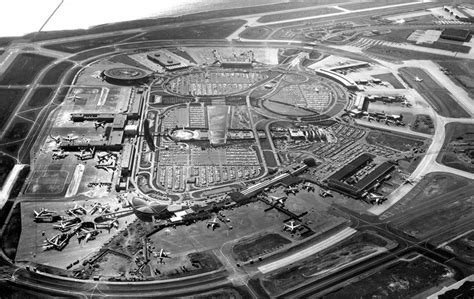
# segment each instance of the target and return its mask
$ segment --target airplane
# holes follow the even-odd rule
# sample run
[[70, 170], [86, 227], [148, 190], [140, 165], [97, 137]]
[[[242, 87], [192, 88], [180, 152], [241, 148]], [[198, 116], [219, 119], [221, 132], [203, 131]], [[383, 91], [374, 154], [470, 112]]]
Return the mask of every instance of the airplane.
[[96, 237], [99, 233], [99, 231], [95, 229], [90, 230], [82, 229], [81, 228], [80, 232], [76, 233], [79, 241], [83, 239], [86, 244], [89, 240], [91, 240], [95, 239], [95, 235]]
[[283, 229], [285, 230], [289, 230], [290, 232], [294, 232], [297, 228], [301, 226], [301, 224], [295, 224], [295, 222], [296, 221], [292, 220], [288, 222], [290, 223], [289, 224], [285, 223]]
[[33, 210], [35, 217], [37, 217], [41, 216], [45, 214], [49, 214], [56, 213], [55, 211], [51, 211], [45, 208], [41, 208], [39, 212], [35, 210]]
[[291, 193], [291, 194], [295, 194], [299, 192], [299, 189], [296, 187], [288, 187], [285, 191], [285, 192], [287, 195]]
[[169, 256], [170, 252], [168, 252], [164, 251], [163, 247], [159, 252], [159, 253], [154, 252], [154, 256], [155, 258], [159, 258], [160, 259], [160, 263], [164, 262], [163, 261], [163, 258], [170, 258]]
[[411, 107], [413, 105], [405, 99], [405, 100], [401, 102], [402, 105], [407, 107]]
[[51, 238], [50, 239], [46, 238], [43, 243], [43, 249], [44, 251], [49, 250], [55, 248], [57, 248], [59, 240], [59, 236], [60, 236], [59, 234]]
[[424, 79], [417, 77], [419, 76], [415, 76], [415, 81], [418, 82], [422, 82], [423, 80]]
[[106, 170], [104, 171], [109, 172], [109, 170], [113, 171], [117, 169], [116, 168], [115, 164], [98, 164], [94, 166], [98, 169]]
[[78, 206], [77, 203], [74, 207], [74, 208], [66, 210], [66, 213], [71, 216], [83, 215], [87, 214], [87, 212], [84, 207]]
[[93, 159], [95, 152], [95, 148], [93, 148], [88, 150], [82, 149], [80, 150], [80, 154], [75, 154], [78, 159], [80, 160], [84, 160]]
[[406, 177], [402, 183], [403, 184], [407, 184], [414, 185], [416, 182], [416, 180], [412, 178], [408, 177]]
[[333, 195], [331, 191], [326, 189], [320, 189], [319, 194], [320, 196], [324, 198], [327, 197], [333, 197]]
[[61, 150], [59, 151], [54, 151], [52, 154], [52, 159], [54, 160], [58, 159], [62, 159], [68, 156], [68, 154], [63, 151], [65, 150]]
[[91, 209], [90, 209], [88, 214], [92, 215], [96, 212], [99, 211], [100, 215], [101, 214], [104, 212], [110, 211], [108, 205], [103, 205], [98, 202], [95, 202]]
[[84, 98], [76, 95], [78, 94], [74, 94], [70, 96], [66, 99], [72, 99], [72, 100], [74, 103], [76, 99], [82, 99]]
[[68, 142], [71, 142], [79, 138], [78, 137], [77, 135], [69, 134], [65, 137], [62, 138]]
[[96, 121], [94, 125], [95, 125], [95, 127], [96, 131], [99, 127], [105, 128], [105, 125], [108, 123], [104, 121]]
[[370, 193], [365, 197], [372, 203], [380, 204], [384, 202], [383, 201], [387, 200], [387, 198], [385, 196], [373, 193]]
[[53, 222], [59, 218], [60, 218], [56, 213], [55, 211], [51, 211], [44, 208], [41, 208], [41, 209], [39, 212], [35, 210], [34, 211], [34, 221], [37, 222]]
[[209, 228], [213, 228], [211, 229], [214, 230], [221, 225], [219, 224], [218, 220], [218, 217], [216, 216], [212, 221], [208, 221], [207, 223], [207, 227]]
[[98, 153], [97, 156], [99, 163], [103, 161], [109, 161], [107, 160], [113, 156], [116, 156], [112, 153], [108, 152], [100, 152], [102, 153]]
[[55, 141], [55, 142], [59, 144], [61, 141], [61, 137], [60, 135], [56, 136], [54, 136], [50, 134], [50, 138]]
[[275, 205], [279, 205], [284, 206], [285, 201], [287, 200], [287, 196], [281, 196], [279, 197], [275, 196], [271, 196], [270, 198], [271, 203]]
[[46, 238], [46, 239], [43, 244], [43, 250], [49, 250], [54, 248], [55, 249], [60, 251], [61, 250], [66, 246], [68, 241], [69, 241], [70, 235], [66, 233], [61, 233], [63, 234], [58, 234], [50, 239]]

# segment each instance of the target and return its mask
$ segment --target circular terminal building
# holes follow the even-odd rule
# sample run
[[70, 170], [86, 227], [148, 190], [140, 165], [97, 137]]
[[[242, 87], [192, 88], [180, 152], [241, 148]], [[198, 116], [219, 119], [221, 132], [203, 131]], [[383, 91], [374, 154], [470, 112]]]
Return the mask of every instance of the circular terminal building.
[[134, 85], [143, 83], [147, 81], [150, 75], [150, 73], [144, 70], [138, 68], [126, 67], [121, 67], [119, 68], [113, 68], [103, 71], [102, 74], [103, 77], [107, 82], [118, 85]]

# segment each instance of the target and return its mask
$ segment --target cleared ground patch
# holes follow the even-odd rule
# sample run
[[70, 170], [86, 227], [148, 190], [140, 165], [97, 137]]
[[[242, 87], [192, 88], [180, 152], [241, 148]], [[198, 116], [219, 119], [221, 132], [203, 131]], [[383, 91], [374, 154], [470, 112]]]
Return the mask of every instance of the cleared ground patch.
[[350, 298], [372, 298], [376, 297], [389, 298], [409, 298], [430, 288], [441, 284], [447, 281], [453, 281], [450, 277], [452, 278], [453, 270], [429, 259], [424, 257], [419, 257], [411, 262], [401, 261], [391, 265], [367, 277], [361, 276], [358, 281], [344, 287], [332, 293], [325, 295], [325, 298], [331, 299]]
[[17, 56], [4, 73], [0, 77], [0, 85], [25, 85], [30, 84], [37, 75], [42, 69], [55, 60], [54, 58], [30, 53], [22, 53]]
[[236, 259], [244, 262], [257, 257], [260, 255], [276, 250], [283, 246], [291, 243], [291, 241], [285, 238], [278, 234], [269, 234], [239, 241], [233, 248], [233, 253]]
[[399, 134], [390, 133], [385, 131], [377, 131], [373, 130], [368, 133], [366, 137], [367, 143], [379, 145], [392, 148], [397, 150], [404, 151], [409, 151], [417, 147], [423, 146], [424, 142], [423, 140], [419, 139], [410, 138], [410, 137]]
[[445, 249], [452, 252], [461, 259], [466, 261], [472, 265], [474, 262], [474, 253], [473, 249], [474, 245], [474, 231], [471, 232], [460, 237], [444, 246]]
[[349, 239], [316, 254], [300, 262], [294, 264], [289, 267], [284, 268], [266, 276], [262, 280], [262, 284], [267, 291], [274, 296], [285, 292], [305, 282], [329, 273], [337, 268], [343, 267], [356, 260], [387, 251], [386, 247], [394, 247], [396, 244], [372, 232], [362, 232], [354, 235]]
[[411, 210], [421, 204], [427, 204], [434, 200], [432, 204], [433, 206], [437, 205], [436, 200], [441, 200], [442, 202], [441, 196], [452, 192], [461, 188], [466, 187], [469, 183], [468, 179], [453, 174], [436, 172], [437, 173], [430, 173], [423, 177], [402, 200], [390, 208], [387, 212], [383, 214], [383, 218], [387, 218], [394, 215], [399, 215]]

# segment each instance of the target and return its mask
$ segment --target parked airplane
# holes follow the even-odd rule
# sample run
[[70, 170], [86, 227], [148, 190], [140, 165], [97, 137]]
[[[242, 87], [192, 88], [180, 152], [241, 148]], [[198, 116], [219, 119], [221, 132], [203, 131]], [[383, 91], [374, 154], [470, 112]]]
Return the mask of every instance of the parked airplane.
[[72, 230], [74, 231], [75, 230], [78, 228], [78, 222], [80, 222], [80, 219], [76, 218], [71, 218], [73, 219], [64, 220], [57, 224], [53, 225], [54, 228], [64, 232]]
[[52, 159], [54, 160], [58, 159], [62, 159], [68, 156], [68, 154], [63, 151], [65, 150], [61, 150], [59, 151], [53, 151], [52, 155]]
[[82, 149], [80, 150], [80, 154], [75, 154], [76, 156], [79, 160], [84, 160], [93, 159], [94, 157], [95, 152], [95, 148], [92, 148], [92, 149], [85, 150], [87, 149]]
[[319, 194], [320, 196], [324, 198], [327, 197], [333, 197], [333, 195], [331, 191], [326, 189], [320, 189]]
[[164, 262], [163, 261], [163, 258], [170, 258], [169, 256], [170, 252], [168, 252], [164, 251], [163, 247], [158, 253], [154, 252], [154, 256], [155, 258], [159, 258], [160, 259], [160, 263]]
[[213, 230], [214, 230], [221, 225], [219, 224], [218, 220], [218, 217], [216, 216], [212, 221], [208, 221], [207, 223], [207, 227], [212, 229]]
[[77, 135], [69, 134], [66, 136], [62, 138], [68, 142], [71, 142], [79, 138], [78, 137]]
[[108, 123], [104, 121], [96, 121], [94, 124], [96, 130], [101, 127], [104, 128], [106, 127], [104, 126]]
[[99, 163], [103, 161], [108, 161], [108, 159], [116, 155], [112, 154], [114, 153], [106, 152], [101, 152], [97, 154], [97, 156]]
[[56, 136], [54, 136], [50, 134], [50, 138], [56, 142], [56, 143], [60, 143], [61, 141], [61, 137], [60, 135]]
[[94, 213], [98, 211], [101, 214], [110, 210], [109, 206], [107, 205], [105, 205], [105, 206], [98, 202], [95, 202], [92, 207], [89, 211], [88, 215], [93, 215]]
[[74, 207], [74, 208], [66, 210], [66, 213], [71, 216], [83, 215], [87, 214], [87, 212], [84, 207], [80, 206], [76, 204]]
[[299, 192], [299, 189], [296, 187], [289, 187], [285, 190], [285, 194], [287, 195], [291, 193], [291, 194], [295, 194]]
[[295, 222], [296, 221], [293, 220], [289, 221], [289, 225], [288, 223], [285, 223], [283, 229], [285, 230], [289, 230], [290, 232], [294, 232], [295, 230], [301, 226], [301, 224], [295, 224]]
[[373, 193], [369, 193], [366, 198], [372, 203], [381, 204], [388, 199], [385, 196]]
[[408, 177], [407, 177], [403, 180], [402, 184], [407, 184], [414, 185], [416, 182], [416, 180], [412, 178]]
[[107, 173], [109, 170], [114, 171], [116, 168], [115, 161], [111, 161], [108, 163], [104, 163], [95, 165], [96, 168], [98, 169], [102, 169], [106, 171]]
[[411, 107], [412, 105], [409, 101], [405, 99], [405, 100], [401, 102], [402, 105], [407, 107]]
[[41, 209], [39, 212], [35, 210], [34, 211], [34, 221], [37, 222], [53, 222], [58, 219], [60, 219], [60, 218], [55, 211], [51, 211], [44, 208], [41, 208]]
[[99, 231], [95, 229], [89, 230], [85, 229], [81, 229], [80, 231], [76, 233], [78, 237], [78, 239], [80, 242], [83, 238], [85, 243], [86, 243], [90, 240], [91, 240], [95, 239], [95, 235], [96, 237], [99, 233]]
[[270, 196], [270, 202], [274, 205], [279, 205], [283, 206], [286, 200], [287, 200], [287, 196], [279, 196], [281, 197], [274, 196]]

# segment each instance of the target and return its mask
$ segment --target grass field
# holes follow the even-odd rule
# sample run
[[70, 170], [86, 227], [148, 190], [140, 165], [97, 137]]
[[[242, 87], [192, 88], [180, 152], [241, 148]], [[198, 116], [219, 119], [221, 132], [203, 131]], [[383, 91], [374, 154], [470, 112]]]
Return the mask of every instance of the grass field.
[[7, 69], [0, 77], [0, 85], [25, 85], [30, 84], [41, 70], [53, 61], [54, 61], [54, 58], [30, 53], [23, 53], [18, 55], [15, 59]]
[[288, 20], [307, 17], [318, 16], [328, 14], [341, 12], [341, 10], [331, 7], [321, 7], [319, 8], [309, 9], [291, 12], [282, 13], [276, 14], [271, 14], [260, 17], [257, 21], [261, 23], [275, 22], [277, 21]]
[[0, 186], [4, 186], [3, 185], [8, 175], [13, 168], [15, 164], [15, 160], [12, 158], [1, 153], [0, 154]]
[[415, 148], [423, 146], [424, 140], [411, 138], [400, 134], [389, 133], [384, 131], [379, 131], [371, 130], [366, 137], [367, 143], [379, 145], [392, 148], [397, 150], [404, 151], [409, 151]]
[[2, 111], [0, 118], [0, 130], [2, 130], [6, 122], [9, 118], [11, 114], [19, 103], [25, 92], [25, 89], [16, 89], [0, 88], [0, 111]]
[[410, 298], [420, 293], [449, 279], [450, 275], [453, 270], [429, 259], [424, 257], [420, 257], [411, 262], [401, 261], [391, 265], [367, 277], [360, 276], [358, 281], [324, 296], [324, 298], [332, 299], [349, 298]]
[[3, 138], [2, 141], [7, 142], [11, 142], [15, 141], [22, 140], [27, 136], [30, 129], [31, 129], [32, 123], [32, 122], [24, 120], [24, 119], [17, 117], [13, 119], [13, 123], [10, 127], [10, 128], [6, 133]]
[[33, 94], [30, 98], [27, 103], [27, 106], [34, 108], [41, 107], [45, 105], [50, 101], [54, 91], [52, 88], [44, 87], [40, 87], [35, 90]]
[[98, 38], [92, 39], [81, 40], [65, 43], [48, 44], [43, 46], [48, 49], [70, 53], [75, 53], [95, 48], [99, 47], [106, 46], [113, 44], [118, 43], [123, 40], [136, 35], [136, 32], [131, 34], [126, 34], [116, 35]]
[[131, 39], [130, 41], [164, 40], [171, 39], [221, 39], [225, 38], [245, 24], [245, 21], [241, 20], [232, 20], [228, 21], [224, 21], [213, 23], [190, 26], [186, 26], [180, 27], [178, 30], [174, 29], [163, 29], [149, 32], [139, 37]]
[[474, 83], [472, 79], [474, 75], [474, 62], [468, 59], [462, 59], [464, 60], [440, 61], [436, 61], [439, 65], [447, 70], [450, 77], [452, 77], [454, 82], [464, 88], [470, 93], [471, 97], [474, 97]]
[[73, 56], [70, 59], [74, 61], [80, 61], [95, 57], [96, 56], [112, 52], [116, 49], [113, 47], [105, 47], [103, 48], [99, 48], [83, 52]]
[[131, 58], [128, 55], [122, 54], [118, 55], [117, 55], [110, 58], [109, 61], [114, 62], [121, 63], [134, 67], [151, 71], [148, 67], [142, 64]]
[[397, 48], [388, 47], [382, 46], [372, 46], [362, 51], [374, 55], [386, 60], [390, 61], [394, 58], [401, 60], [437, 60], [441, 61], [448, 60], [453, 60], [453, 56], [447, 56], [428, 53]]
[[456, 190], [467, 186], [469, 183], [468, 179], [452, 174], [436, 172], [428, 174], [421, 179], [403, 199], [389, 209], [390, 214], [399, 215], [411, 210], [422, 204], [428, 204], [431, 200], [435, 200], [430, 204], [437, 205], [439, 201], [443, 201], [442, 196], [450, 193]]
[[[441, 86], [428, 74], [423, 70], [419, 68], [407, 67], [399, 68], [401, 78], [411, 87], [416, 89], [419, 93], [423, 95], [433, 108], [442, 116], [458, 118], [463, 117], [470, 117], [470, 115], [463, 109], [446, 89]], [[414, 77], [420, 77], [423, 81], [421, 82], [417, 82]]]
[[423, 44], [418, 44], [418, 46], [443, 50], [462, 53], [469, 53], [472, 47], [468, 46], [451, 43], [437, 41], [431, 44], [421, 43]]
[[373, 0], [366, 2], [359, 2], [347, 4], [339, 5], [340, 7], [351, 10], [356, 10], [370, 8], [383, 6], [397, 4], [401, 3], [414, 2], [411, 0], [384, 0], [380, 1]]
[[21, 211], [20, 204], [18, 204], [13, 208], [10, 220], [6, 225], [4, 229], [3, 233], [1, 237], [1, 245], [3, 250], [7, 257], [14, 260], [16, 255], [18, 243], [19, 243], [21, 232]]
[[73, 66], [73, 63], [68, 61], [63, 61], [54, 66], [49, 70], [47, 72], [44, 76], [41, 81], [41, 84], [49, 85], [58, 84], [63, 75]]
[[268, 37], [272, 32], [272, 29], [264, 26], [260, 26], [256, 27], [251, 27], [247, 28], [242, 32], [238, 35], [242, 38], [251, 39], [264, 39]]

